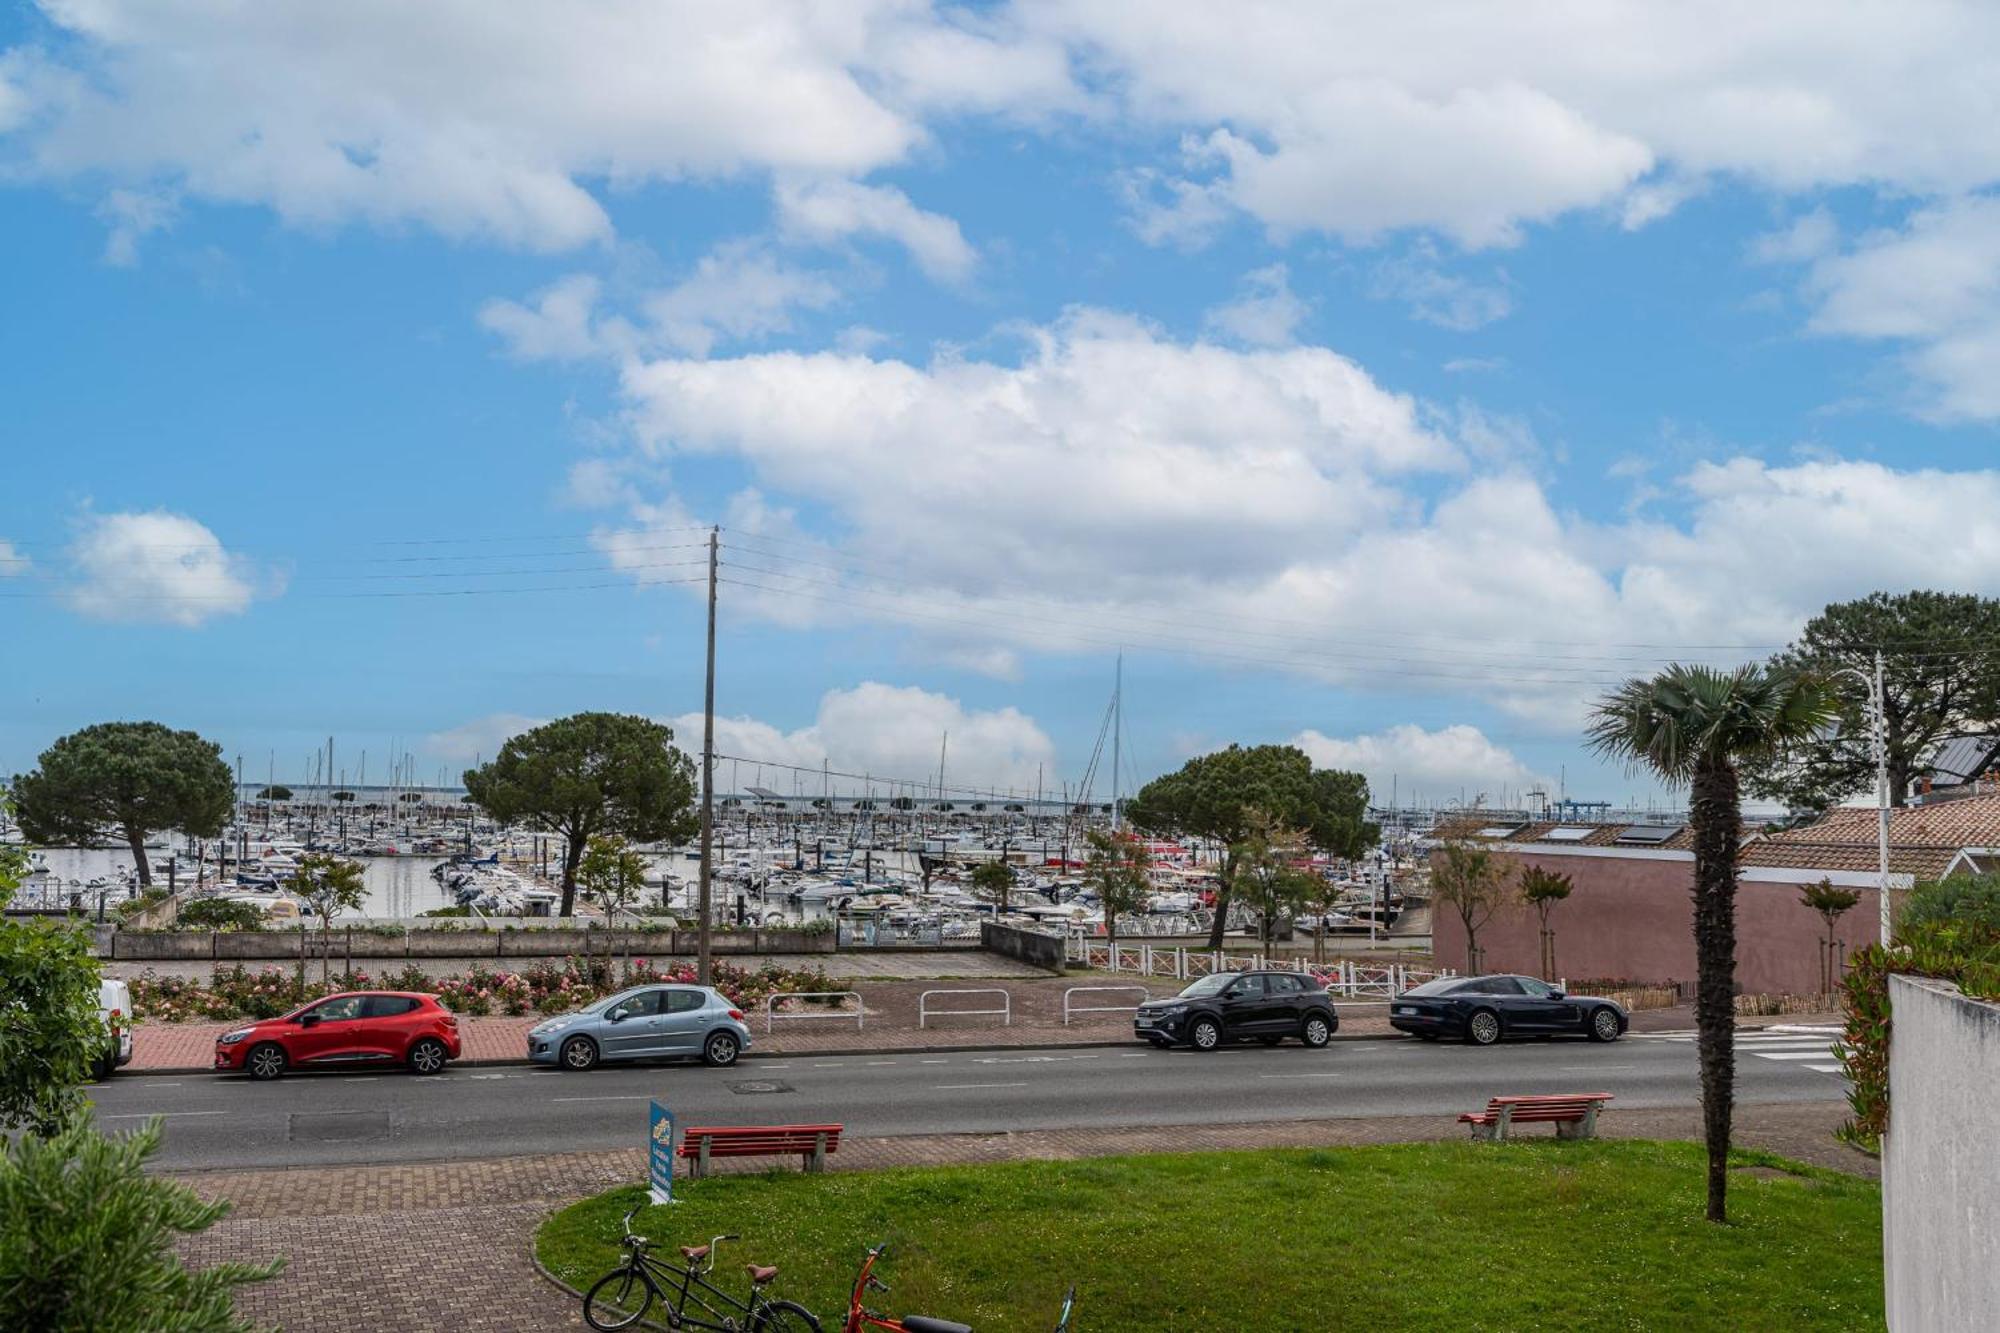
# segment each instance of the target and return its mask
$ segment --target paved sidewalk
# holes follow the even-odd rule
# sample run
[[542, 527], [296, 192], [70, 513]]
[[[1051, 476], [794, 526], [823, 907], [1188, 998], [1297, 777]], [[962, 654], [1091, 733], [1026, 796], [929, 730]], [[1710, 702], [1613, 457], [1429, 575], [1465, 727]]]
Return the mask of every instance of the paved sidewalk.
[[[767, 1036], [762, 1013], [749, 1015], [754, 1040], [751, 1056], [1084, 1045], [1131, 1041], [1129, 1013], [1076, 1014], [1066, 1027], [1061, 1021], [1062, 991], [1078, 983], [1069, 979], [1041, 978], [1004, 982], [1012, 998], [1012, 1021], [1003, 1026], [999, 1016], [931, 1017], [928, 1026], [918, 1027], [917, 1000], [922, 991], [941, 988], [923, 981], [856, 984], [866, 1007], [865, 1026], [857, 1030], [851, 1020], [778, 1018]], [[134, 1056], [127, 1073], [201, 1072], [212, 1068], [214, 1038], [242, 1023], [142, 1023], [135, 1029]], [[525, 1034], [541, 1017], [461, 1018], [462, 1060], [471, 1063], [525, 1063]], [[1394, 1035], [1381, 1004], [1349, 1006], [1342, 1002], [1340, 1039], [1380, 1038]], [[1694, 1031], [1690, 1006], [1634, 1012], [1632, 1032]], [[1840, 1025], [1839, 1014], [1739, 1018], [1737, 1029], [1747, 1031], [1779, 1024]], [[993, 997], [939, 997], [938, 1003], [971, 1008], [995, 1006]], [[1083, 996], [1078, 1003], [1119, 1004], [1137, 1002], [1137, 994]], [[1171, 994], [1173, 983], [1154, 983], [1152, 995]]]
[[[549, 1211], [582, 1196], [644, 1178], [643, 1150], [629, 1150], [412, 1165], [191, 1173], [179, 1176], [205, 1196], [230, 1198], [236, 1209], [207, 1233], [183, 1242], [182, 1253], [197, 1266], [225, 1259], [289, 1255], [286, 1273], [239, 1295], [238, 1312], [263, 1326], [275, 1322], [296, 1333], [360, 1329], [468, 1329], [492, 1333], [581, 1327], [577, 1305], [534, 1274], [528, 1260], [533, 1229]], [[1122, 1153], [1346, 1145], [1459, 1139], [1465, 1131], [1446, 1117], [1424, 1116], [1136, 1129], [1123, 1128], [847, 1139], [828, 1165], [844, 1171], [1032, 1159], [1067, 1160]], [[1847, 1115], [1844, 1102], [1739, 1106], [1736, 1143], [1874, 1178], [1877, 1163], [1832, 1141], [1832, 1131]], [[1700, 1134], [1699, 1109], [1691, 1108], [1607, 1112], [1599, 1128], [1609, 1138], [1691, 1138]], [[743, 1170], [766, 1169], [759, 1163], [731, 1163]]]

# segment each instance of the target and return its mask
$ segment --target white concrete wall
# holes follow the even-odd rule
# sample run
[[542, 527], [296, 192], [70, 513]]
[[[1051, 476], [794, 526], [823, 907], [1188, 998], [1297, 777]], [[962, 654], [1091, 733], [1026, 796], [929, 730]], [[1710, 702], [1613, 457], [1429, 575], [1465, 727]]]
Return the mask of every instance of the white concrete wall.
[[1893, 1026], [1890, 1068], [1890, 1128], [1883, 1150], [1884, 1254], [1888, 1321], [1893, 1333], [2000, 1329], [2000, 1006], [1967, 999], [1948, 983], [1894, 975], [1890, 980]]

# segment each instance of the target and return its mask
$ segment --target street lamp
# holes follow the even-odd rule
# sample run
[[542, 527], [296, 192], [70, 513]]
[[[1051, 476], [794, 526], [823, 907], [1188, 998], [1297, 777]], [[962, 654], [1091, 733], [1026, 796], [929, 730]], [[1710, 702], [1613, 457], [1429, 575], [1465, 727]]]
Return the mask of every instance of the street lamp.
[[1883, 653], [1879, 649], [1875, 652], [1872, 674], [1853, 668], [1839, 668], [1832, 674], [1854, 676], [1868, 686], [1871, 748], [1877, 771], [1878, 902], [1880, 925], [1880, 943], [1885, 949], [1890, 945], [1892, 932], [1889, 875], [1889, 824], [1890, 798]]

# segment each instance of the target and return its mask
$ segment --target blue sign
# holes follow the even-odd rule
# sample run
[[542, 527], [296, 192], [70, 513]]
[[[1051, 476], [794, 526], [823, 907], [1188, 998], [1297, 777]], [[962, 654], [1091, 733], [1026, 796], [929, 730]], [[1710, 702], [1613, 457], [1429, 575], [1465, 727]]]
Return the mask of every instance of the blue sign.
[[653, 1204], [669, 1204], [674, 1202], [672, 1193], [675, 1138], [675, 1121], [673, 1113], [657, 1101], [650, 1103], [649, 1158], [650, 1199]]

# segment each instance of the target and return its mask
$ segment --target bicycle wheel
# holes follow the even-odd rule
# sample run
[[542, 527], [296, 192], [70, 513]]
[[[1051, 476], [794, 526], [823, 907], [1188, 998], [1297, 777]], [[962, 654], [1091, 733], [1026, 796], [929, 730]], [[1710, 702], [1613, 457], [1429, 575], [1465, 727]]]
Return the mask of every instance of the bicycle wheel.
[[821, 1325], [817, 1318], [801, 1306], [789, 1301], [777, 1301], [765, 1304], [758, 1311], [751, 1324], [750, 1333], [821, 1333]]
[[606, 1274], [589, 1290], [584, 1302], [585, 1319], [591, 1328], [607, 1331], [627, 1329], [643, 1318], [655, 1294], [652, 1283], [637, 1266], [628, 1266]]

